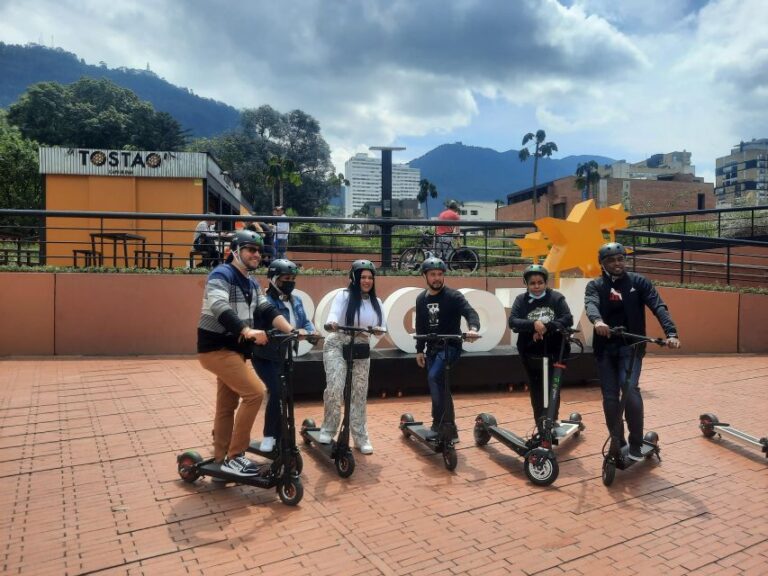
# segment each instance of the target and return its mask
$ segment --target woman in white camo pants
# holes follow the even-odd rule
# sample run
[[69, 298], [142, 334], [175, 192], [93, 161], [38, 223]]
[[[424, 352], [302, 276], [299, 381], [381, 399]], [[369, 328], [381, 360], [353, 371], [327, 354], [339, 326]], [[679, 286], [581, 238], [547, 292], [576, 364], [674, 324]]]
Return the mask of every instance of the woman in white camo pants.
[[[329, 443], [337, 431], [341, 417], [341, 408], [347, 368], [342, 349], [344, 344], [352, 342], [352, 336], [336, 332], [339, 325], [366, 327], [372, 326], [385, 331], [382, 313], [382, 303], [375, 295], [375, 267], [369, 260], [355, 260], [349, 273], [350, 281], [349, 287], [334, 298], [325, 326], [331, 332], [325, 340], [323, 352], [323, 359], [326, 376], [326, 388], [324, 394], [324, 418], [319, 437], [320, 443]], [[354, 360], [353, 368], [350, 403], [350, 430], [353, 441], [362, 454], [370, 454], [374, 451], [368, 436], [366, 411], [370, 358]], [[358, 332], [354, 342], [368, 342], [370, 335]]]

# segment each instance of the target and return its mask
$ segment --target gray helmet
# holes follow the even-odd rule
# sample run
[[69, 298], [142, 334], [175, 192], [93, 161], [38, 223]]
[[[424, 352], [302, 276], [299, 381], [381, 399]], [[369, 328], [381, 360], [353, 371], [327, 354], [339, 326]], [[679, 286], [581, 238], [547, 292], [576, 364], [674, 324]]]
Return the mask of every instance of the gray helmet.
[[376, 272], [376, 268], [374, 264], [369, 260], [363, 259], [358, 259], [353, 262], [350, 270], [349, 275], [350, 280], [354, 280], [355, 272], [356, 274], [359, 270], [361, 274], [363, 270], [369, 270], [375, 276]]
[[599, 262], [603, 262], [606, 258], [618, 255], [626, 256], [626, 251], [625, 247], [621, 244], [617, 242], [610, 242], [602, 245], [598, 252], [598, 256]]
[[446, 273], [447, 267], [444, 261], [439, 258], [435, 257], [429, 257], [423, 261], [420, 268], [421, 274], [425, 274], [431, 270], [440, 270]]
[[267, 271], [267, 278], [270, 279], [284, 275], [297, 275], [299, 272], [297, 265], [291, 261], [286, 259], [276, 259], [271, 262]]
[[547, 283], [548, 279], [548, 273], [547, 269], [543, 266], [538, 264], [532, 264], [527, 267], [523, 273], [523, 277], [526, 284], [527, 284], [530, 276], [533, 275], [540, 275], [544, 278], [544, 282]]
[[449, 200], [446, 205], [449, 209], [453, 210], [457, 210], [459, 209], [459, 205], [457, 201], [455, 200]]
[[244, 229], [235, 232], [235, 233], [230, 242], [230, 249], [234, 252], [245, 246], [256, 246], [260, 248], [263, 247], [263, 240], [259, 234], [250, 230]]

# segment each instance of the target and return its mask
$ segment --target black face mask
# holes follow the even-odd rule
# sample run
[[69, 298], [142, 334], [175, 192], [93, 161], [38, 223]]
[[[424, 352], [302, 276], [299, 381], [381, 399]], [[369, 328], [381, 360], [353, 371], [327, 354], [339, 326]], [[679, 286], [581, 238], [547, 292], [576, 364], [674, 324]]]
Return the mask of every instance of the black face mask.
[[296, 284], [295, 281], [283, 281], [279, 288], [285, 295], [290, 295], [294, 289]]

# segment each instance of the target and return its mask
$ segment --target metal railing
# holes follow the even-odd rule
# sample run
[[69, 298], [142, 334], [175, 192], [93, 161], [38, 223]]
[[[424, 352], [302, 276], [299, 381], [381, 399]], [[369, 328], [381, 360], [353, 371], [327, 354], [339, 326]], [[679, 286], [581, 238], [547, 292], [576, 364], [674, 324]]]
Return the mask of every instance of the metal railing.
[[755, 206], [753, 207], [743, 207], [664, 212], [632, 215], [628, 217], [630, 223], [630, 229], [651, 232], [676, 233], [685, 235], [690, 234], [709, 237], [748, 238], [768, 238], [768, 206]]
[[[0, 265], [99, 266], [121, 268], [175, 268], [197, 266], [202, 262], [192, 257], [194, 229], [199, 222], [211, 217], [198, 214], [143, 214], [139, 213], [25, 210], [0, 210]], [[633, 226], [618, 233], [618, 239], [632, 248], [631, 263], [634, 270], [654, 278], [664, 278], [681, 282], [718, 283], [757, 286], [768, 284], [768, 242], [646, 229], [650, 219], [658, 223], [663, 218], [675, 218], [684, 224], [692, 222], [690, 212], [630, 216]], [[291, 225], [288, 249], [291, 257], [305, 268], [326, 269], [346, 269], [355, 258], [369, 258], [385, 268], [397, 268], [399, 256], [405, 249], [419, 245], [423, 232], [435, 230], [436, 221], [415, 219], [287, 217]], [[535, 229], [530, 221], [461, 223], [459, 245], [471, 247], [478, 255], [480, 264], [477, 274], [519, 271], [531, 261], [520, 257], [520, 252], [514, 241]], [[239, 223], [275, 224], [284, 218], [271, 216], [216, 215], [217, 230], [231, 231]], [[725, 230], [723, 224], [733, 212], [751, 212], [750, 222], [755, 221], [754, 231], [768, 207], [749, 210], [704, 211]], [[392, 258], [388, 263], [382, 255], [382, 227], [391, 229]], [[219, 245], [222, 253], [227, 248], [224, 236]]]

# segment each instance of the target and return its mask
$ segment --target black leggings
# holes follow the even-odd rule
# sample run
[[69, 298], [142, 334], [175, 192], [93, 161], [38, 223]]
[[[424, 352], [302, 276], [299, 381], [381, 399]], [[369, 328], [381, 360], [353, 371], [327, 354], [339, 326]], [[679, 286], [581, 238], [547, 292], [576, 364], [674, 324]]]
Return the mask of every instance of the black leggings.
[[[542, 418], [546, 416], [547, 409], [544, 406], [543, 365], [542, 358], [530, 356], [522, 355], [522, 362], [528, 376], [529, 384], [529, 390], [533, 414], [537, 426]], [[548, 358], [549, 388], [549, 393], [551, 396], [552, 390], [553, 362], [551, 358]], [[555, 408], [554, 416], [554, 420], [557, 420], [560, 406], [560, 395], [558, 395]]]

